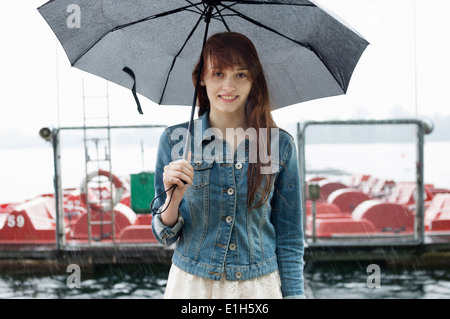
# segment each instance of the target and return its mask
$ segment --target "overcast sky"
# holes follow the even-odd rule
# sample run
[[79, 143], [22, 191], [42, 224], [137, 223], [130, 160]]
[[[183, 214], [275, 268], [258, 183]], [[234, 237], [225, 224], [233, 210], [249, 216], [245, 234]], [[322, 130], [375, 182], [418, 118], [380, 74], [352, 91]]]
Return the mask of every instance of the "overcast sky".
[[[353, 75], [347, 95], [312, 101], [278, 110], [273, 113], [278, 125], [289, 130], [299, 121], [309, 120], [370, 118], [383, 119], [395, 117], [415, 116], [416, 108], [415, 83], [417, 78], [417, 109], [420, 116], [450, 120], [450, 0], [416, 0], [416, 39], [414, 35], [414, 0], [317, 0], [341, 17], [371, 43], [364, 53]], [[66, 55], [50, 28], [36, 9], [47, 0], [13, 0], [2, 2], [0, 13], [0, 72], [0, 149], [8, 155], [1, 158], [0, 173], [1, 178], [0, 203], [28, 198], [44, 192], [52, 192], [52, 155], [50, 146], [39, 139], [38, 132], [41, 127], [79, 126], [83, 124], [82, 106], [83, 102], [82, 83], [84, 79], [86, 95], [105, 95], [106, 81], [71, 67]], [[189, 120], [190, 108], [185, 106], [180, 107], [158, 106], [141, 96], [141, 102], [145, 115], [138, 115], [133, 97], [129, 90], [110, 83], [109, 92], [112, 124], [173, 124]], [[445, 156], [427, 156], [426, 170], [441, 167], [426, 175], [426, 181], [448, 186], [448, 167]], [[18, 146], [16, 140], [31, 145], [38, 143], [48, 146], [39, 158], [29, 149], [8, 151], [8, 146]], [[438, 148], [434, 154], [442, 154], [443, 150]], [[417, 65], [415, 61], [415, 48], [417, 44]]]
[[[450, 0], [416, 0], [416, 39], [414, 35], [414, 0], [317, 0], [345, 20], [371, 43], [363, 55], [354, 73], [347, 95], [322, 99], [288, 107], [273, 113], [278, 125], [310, 119], [387, 118], [392, 117], [394, 113], [415, 115], [415, 81], [417, 73], [417, 107], [419, 115], [431, 117], [436, 115], [449, 116], [450, 86]], [[105, 93], [106, 82], [72, 67], [53, 33], [36, 9], [47, 1], [41, 0], [21, 1], [4, 1], [0, 16], [0, 37], [1, 41], [0, 78], [0, 132], [14, 130], [23, 135], [36, 135], [40, 128], [46, 126], [82, 126], [82, 82], [84, 78], [86, 94], [98, 95]], [[110, 83], [109, 92], [112, 124], [172, 124], [189, 119], [190, 107], [176, 107], [158, 106], [141, 96], [144, 116], [137, 114], [134, 100], [129, 90]], [[417, 45], [417, 65], [414, 58], [415, 45]]]

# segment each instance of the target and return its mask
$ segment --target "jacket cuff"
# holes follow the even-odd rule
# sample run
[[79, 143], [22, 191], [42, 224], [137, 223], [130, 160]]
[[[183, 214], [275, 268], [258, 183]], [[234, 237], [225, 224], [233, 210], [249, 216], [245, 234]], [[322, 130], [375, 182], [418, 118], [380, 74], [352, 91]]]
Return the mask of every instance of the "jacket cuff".
[[180, 213], [177, 221], [176, 224], [172, 227], [167, 226], [162, 223], [160, 214], [156, 214], [152, 221], [154, 230], [161, 243], [164, 244], [168, 245], [172, 243], [171, 239], [177, 236], [181, 229], [184, 224], [184, 220]]

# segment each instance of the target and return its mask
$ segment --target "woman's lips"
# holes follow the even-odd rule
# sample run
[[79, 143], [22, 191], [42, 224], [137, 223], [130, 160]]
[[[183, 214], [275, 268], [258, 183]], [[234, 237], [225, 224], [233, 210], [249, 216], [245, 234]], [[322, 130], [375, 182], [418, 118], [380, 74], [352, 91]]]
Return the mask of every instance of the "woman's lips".
[[239, 97], [236, 95], [219, 95], [219, 96], [223, 101], [228, 103], [233, 102]]

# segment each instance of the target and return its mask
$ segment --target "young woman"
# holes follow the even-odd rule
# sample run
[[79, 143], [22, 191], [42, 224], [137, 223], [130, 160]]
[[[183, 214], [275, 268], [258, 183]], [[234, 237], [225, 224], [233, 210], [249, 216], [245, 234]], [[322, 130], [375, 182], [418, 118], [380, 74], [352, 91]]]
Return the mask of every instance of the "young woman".
[[[158, 195], [176, 185], [175, 191], [169, 191], [155, 201], [160, 213], [153, 216], [153, 233], [159, 242], [166, 245], [176, 244], [164, 298], [304, 298], [303, 267], [303, 238], [299, 170], [294, 139], [286, 132], [277, 128], [271, 116], [268, 91], [265, 76], [254, 45], [248, 38], [238, 33], [226, 32], [213, 35], [208, 40], [203, 51], [204, 61], [198, 93], [199, 117], [195, 122], [189, 160], [182, 159], [184, 140], [186, 135], [187, 123], [167, 128], [160, 138], [155, 176], [155, 190]], [[200, 62], [193, 70], [193, 79], [197, 78]]]

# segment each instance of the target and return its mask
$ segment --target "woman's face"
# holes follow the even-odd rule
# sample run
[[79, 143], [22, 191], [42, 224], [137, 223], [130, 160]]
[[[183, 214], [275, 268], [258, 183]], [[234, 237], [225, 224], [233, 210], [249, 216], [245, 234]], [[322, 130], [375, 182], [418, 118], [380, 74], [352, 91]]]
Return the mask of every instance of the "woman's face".
[[210, 59], [208, 58], [205, 64], [206, 69], [203, 81], [207, 92], [208, 98], [210, 102], [211, 110], [218, 111], [222, 113], [230, 113], [243, 112], [248, 97], [252, 86], [252, 81], [248, 69], [237, 66], [222, 70], [217, 68], [212, 65]]

